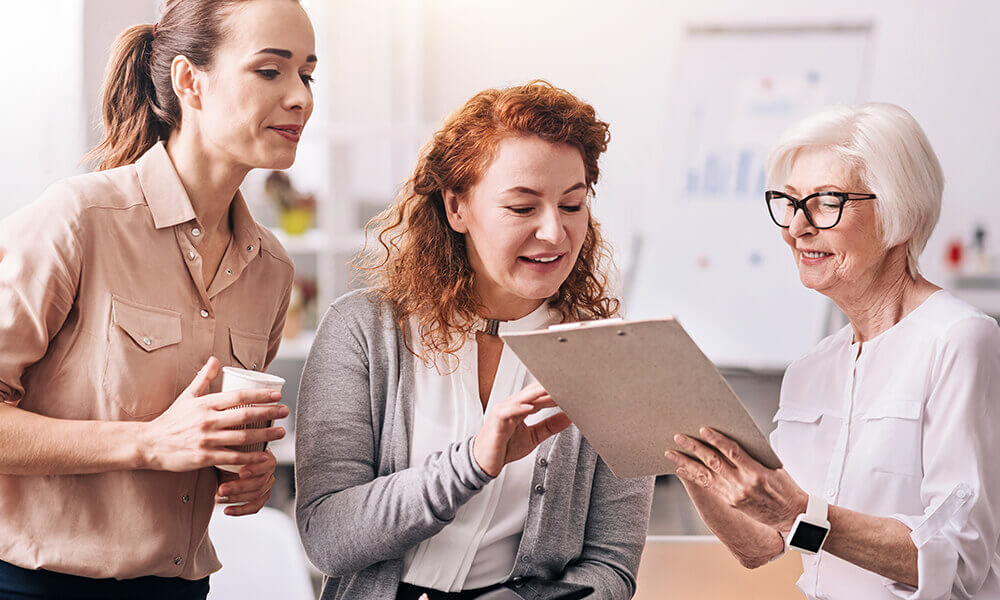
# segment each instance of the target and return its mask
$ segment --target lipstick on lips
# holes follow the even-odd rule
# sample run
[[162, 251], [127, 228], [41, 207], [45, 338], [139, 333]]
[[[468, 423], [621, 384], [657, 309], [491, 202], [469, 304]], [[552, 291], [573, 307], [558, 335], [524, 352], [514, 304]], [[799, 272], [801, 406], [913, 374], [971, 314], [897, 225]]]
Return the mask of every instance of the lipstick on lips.
[[286, 125], [281, 125], [271, 126], [267, 128], [274, 131], [286, 139], [292, 142], [298, 142], [300, 138], [303, 127], [299, 125], [290, 124]]

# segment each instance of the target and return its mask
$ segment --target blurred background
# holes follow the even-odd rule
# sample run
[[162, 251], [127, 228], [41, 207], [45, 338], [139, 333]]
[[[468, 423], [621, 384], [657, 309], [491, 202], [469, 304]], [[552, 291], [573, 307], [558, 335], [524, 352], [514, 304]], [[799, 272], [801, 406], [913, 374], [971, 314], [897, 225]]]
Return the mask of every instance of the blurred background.
[[[316, 108], [288, 177], [252, 172], [243, 189], [258, 220], [276, 230], [295, 259], [299, 280], [282, 351], [270, 370], [289, 379], [285, 400], [294, 407], [294, 392], [318, 317], [329, 302], [355, 285], [348, 262], [361, 246], [365, 221], [390, 203], [421, 147], [448, 113], [479, 90], [544, 78], [591, 103], [613, 132], [592, 207], [615, 251], [627, 317], [676, 315], [725, 375], [766, 433], [770, 429], [784, 367], [844, 321], [833, 306], [802, 287], [776, 227], [768, 219], [762, 196], [764, 157], [782, 130], [798, 118], [828, 104], [882, 101], [902, 105], [922, 124], [943, 165], [947, 181], [941, 218], [921, 261], [927, 277], [995, 315], [1000, 314], [998, 263], [1000, 212], [993, 174], [1000, 158], [1000, 84], [995, 76], [1000, 58], [1000, 2], [967, 0], [707, 1], [485, 0], [303, 0], [317, 33]], [[5, 143], [0, 153], [5, 182], [0, 218], [27, 204], [54, 180], [87, 170], [80, 157], [100, 139], [99, 90], [111, 41], [127, 25], [157, 20], [157, 0], [46, 0], [10, 4], [0, 24], [0, 49], [8, 62], [0, 102]], [[705, 534], [679, 486], [665, 478], [658, 485], [650, 534]], [[293, 501], [291, 441], [276, 446], [284, 473], [271, 503], [289, 511]]]

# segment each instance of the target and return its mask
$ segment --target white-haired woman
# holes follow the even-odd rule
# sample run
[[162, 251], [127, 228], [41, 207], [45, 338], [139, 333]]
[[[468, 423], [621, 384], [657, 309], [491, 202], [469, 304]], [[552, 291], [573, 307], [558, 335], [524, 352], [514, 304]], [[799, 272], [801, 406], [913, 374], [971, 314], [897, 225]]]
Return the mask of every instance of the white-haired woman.
[[921, 277], [917, 260], [938, 218], [943, 184], [941, 168], [922, 129], [905, 110], [885, 103], [828, 109], [795, 125], [769, 156], [767, 207], [791, 249], [803, 284], [831, 298], [849, 318], [849, 326], [827, 338], [786, 370], [771, 442], [786, 467], [771, 471], [753, 460], [732, 439], [703, 428], [701, 441], [679, 435], [676, 439], [689, 455], [667, 453], [704, 520], [745, 566], [760, 566], [789, 547], [803, 552], [804, 573], [797, 585], [811, 598], [858, 600], [882, 598], [1000, 598], [1000, 436], [994, 435], [1000, 419], [994, 404], [1000, 397], [1000, 329], [994, 320]]

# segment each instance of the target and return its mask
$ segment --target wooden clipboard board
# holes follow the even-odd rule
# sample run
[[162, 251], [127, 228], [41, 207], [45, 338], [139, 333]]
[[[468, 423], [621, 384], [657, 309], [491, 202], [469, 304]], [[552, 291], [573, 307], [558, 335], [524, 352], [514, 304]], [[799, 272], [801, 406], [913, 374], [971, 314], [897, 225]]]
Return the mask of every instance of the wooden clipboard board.
[[783, 466], [766, 439], [721, 374], [674, 318], [634, 321], [615, 319], [556, 325], [545, 330], [501, 335], [504, 341], [577, 426], [618, 478], [671, 474], [676, 468], [663, 454], [667, 449], [680, 450], [671, 438], [679, 432], [701, 440], [698, 429], [708, 425], [737, 441], [750, 455], [770, 469]]

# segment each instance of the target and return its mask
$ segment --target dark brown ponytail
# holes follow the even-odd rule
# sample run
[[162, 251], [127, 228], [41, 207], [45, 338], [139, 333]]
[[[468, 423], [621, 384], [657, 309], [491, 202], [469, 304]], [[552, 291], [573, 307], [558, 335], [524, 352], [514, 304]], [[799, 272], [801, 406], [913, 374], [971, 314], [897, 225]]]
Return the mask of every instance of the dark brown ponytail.
[[87, 160], [98, 160], [98, 169], [103, 170], [133, 163], [160, 140], [166, 140], [181, 123], [181, 107], [171, 84], [171, 63], [176, 56], [183, 55], [201, 70], [211, 67], [217, 47], [225, 34], [223, 22], [234, 6], [245, 0], [167, 0], [162, 16], [155, 29], [153, 25], [138, 25], [130, 27], [120, 34], [113, 45], [102, 90], [102, 112], [105, 138], [86, 156]]
[[102, 114], [105, 138], [88, 154], [87, 158], [100, 158], [98, 168], [102, 170], [133, 163], [147, 150], [170, 132], [155, 112], [155, 90], [149, 68], [151, 45], [154, 39], [153, 25], [136, 25], [127, 29], [118, 36], [113, 45], [102, 90]]

